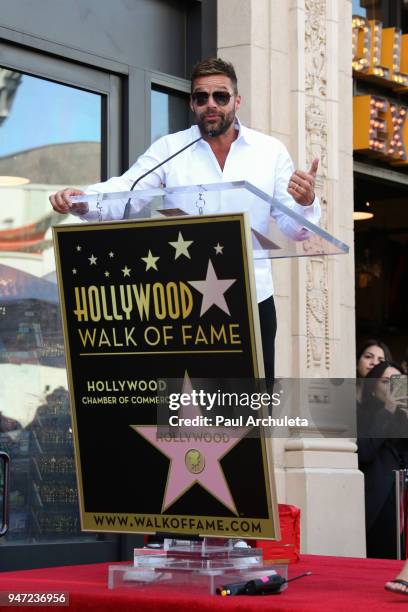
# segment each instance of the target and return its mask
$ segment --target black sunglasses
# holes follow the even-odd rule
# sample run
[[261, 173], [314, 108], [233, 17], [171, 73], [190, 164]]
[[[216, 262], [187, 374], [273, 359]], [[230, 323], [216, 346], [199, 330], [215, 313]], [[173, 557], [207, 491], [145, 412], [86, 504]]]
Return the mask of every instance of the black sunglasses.
[[232, 96], [233, 95], [226, 91], [215, 91], [211, 93], [198, 91], [191, 94], [192, 102], [198, 106], [203, 106], [207, 104], [210, 96], [211, 95], [215, 103], [219, 106], [225, 106], [229, 103]]

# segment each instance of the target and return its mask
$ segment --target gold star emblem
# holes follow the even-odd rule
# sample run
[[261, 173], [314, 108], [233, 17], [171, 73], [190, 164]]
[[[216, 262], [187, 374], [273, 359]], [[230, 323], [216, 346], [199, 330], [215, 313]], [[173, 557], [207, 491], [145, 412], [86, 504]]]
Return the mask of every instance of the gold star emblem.
[[177, 259], [180, 255], [184, 255], [188, 258], [191, 259], [190, 255], [188, 251], [188, 247], [194, 242], [192, 241], [185, 241], [181, 233], [182, 232], [179, 232], [177, 241], [171, 242], [169, 242], [170, 245], [174, 247], [176, 251], [175, 254], [175, 259]]
[[122, 269], [123, 275], [124, 277], [129, 276], [130, 278], [130, 275], [131, 269], [126, 266], [124, 267], [126, 268]]
[[157, 271], [158, 269], [156, 263], [160, 257], [154, 257], [151, 252], [149, 249], [147, 257], [143, 257], [141, 258], [146, 264], [146, 271], [147, 271], [151, 268], [156, 270]]
[[189, 449], [185, 456], [185, 464], [189, 472], [193, 474], [199, 474], [204, 470], [205, 466], [205, 458], [203, 453], [198, 450], [194, 449]]
[[90, 265], [96, 265], [97, 260], [97, 256], [96, 258], [92, 253], [91, 257], [88, 258], [90, 262]]
[[216, 255], [223, 254], [223, 250], [224, 246], [221, 246], [218, 242], [216, 246], [214, 246], [215, 252], [216, 250]]

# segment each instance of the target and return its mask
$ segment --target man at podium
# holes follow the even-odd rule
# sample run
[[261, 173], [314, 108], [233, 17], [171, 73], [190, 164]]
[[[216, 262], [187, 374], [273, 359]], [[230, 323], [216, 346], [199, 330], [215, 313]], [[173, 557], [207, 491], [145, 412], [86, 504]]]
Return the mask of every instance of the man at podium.
[[[246, 180], [314, 223], [320, 220], [320, 204], [313, 190], [319, 161], [314, 159], [308, 172], [295, 170], [287, 149], [279, 140], [243, 126], [236, 115], [242, 99], [238, 92], [236, 72], [232, 64], [217, 58], [209, 58], [200, 62], [194, 67], [191, 79], [190, 106], [196, 121], [189, 129], [162, 137], [152, 144], [122, 176], [88, 187], [85, 193], [100, 192], [116, 192], [152, 188]], [[274, 378], [274, 344], [276, 332], [276, 314], [273, 296], [273, 283], [269, 260], [255, 260], [255, 277], [259, 309], [265, 372], [267, 378]], [[96, 220], [95, 212], [90, 205], [84, 203], [72, 209], [71, 196], [81, 195], [85, 192], [74, 188], [67, 188], [50, 196], [50, 202], [56, 212], [79, 214], [83, 220]], [[275, 210], [271, 212], [281, 231], [301, 240], [302, 228], [281, 212]], [[125, 203], [118, 200], [104, 203], [102, 220], [122, 219], [125, 211]]]

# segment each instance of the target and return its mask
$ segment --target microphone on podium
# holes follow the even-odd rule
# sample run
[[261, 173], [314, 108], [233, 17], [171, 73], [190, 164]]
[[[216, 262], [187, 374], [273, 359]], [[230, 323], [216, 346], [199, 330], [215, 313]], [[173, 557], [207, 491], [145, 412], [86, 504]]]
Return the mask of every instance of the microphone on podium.
[[[137, 178], [133, 183], [129, 191], [133, 191], [138, 182], [172, 159], [177, 156], [190, 147], [204, 138], [201, 135], [200, 137], [191, 142], [149, 170]], [[131, 205], [131, 201], [130, 197], [126, 204], [123, 216], [123, 219], [128, 219], [129, 217]], [[207, 135], [209, 137], [213, 137], [216, 135], [216, 131], [209, 131]]]

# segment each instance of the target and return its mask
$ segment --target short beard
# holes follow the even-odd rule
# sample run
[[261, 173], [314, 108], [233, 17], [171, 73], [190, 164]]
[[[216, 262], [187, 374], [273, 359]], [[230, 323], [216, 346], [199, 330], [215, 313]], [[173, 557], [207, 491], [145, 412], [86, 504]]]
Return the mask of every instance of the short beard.
[[224, 116], [220, 116], [220, 122], [218, 126], [213, 128], [209, 127], [205, 124], [205, 115], [199, 118], [197, 124], [203, 137], [204, 136], [216, 137], [225, 134], [233, 123], [235, 119], [235, 110], [232, 110]]

